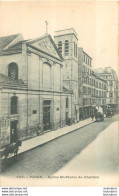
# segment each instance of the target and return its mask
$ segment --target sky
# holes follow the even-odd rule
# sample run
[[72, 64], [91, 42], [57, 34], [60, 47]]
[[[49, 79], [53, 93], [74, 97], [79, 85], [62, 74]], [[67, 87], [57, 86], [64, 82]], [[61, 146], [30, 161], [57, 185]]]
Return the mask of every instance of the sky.
[[9, 2], [1, 1], [0, 4], [0, 37], [18, 33], [22, 33], [24, 39], [28, 39], [40, 37], [46, 33], [46, 28], [45, 21], [48, 20], [48, 32], [53, 38], [54, 34], [54, 31], [70, 28], [74, 28], [78, 36], [78, 46], [83, 48], [85, 52], [89, 54], [92, 58], [92, 67], [93, 69], [101, 67], [112, 67], [118, 73], [119, 66], [118, 63], [118, 17], [118, 2], [108, 1], [100, 1], [102, 2], [94, 1], [61, 1], [49, 1], [45, 2], [39, 1], [31, 1], [27, 2], [19, 1], [18, 2], [14, 1]]

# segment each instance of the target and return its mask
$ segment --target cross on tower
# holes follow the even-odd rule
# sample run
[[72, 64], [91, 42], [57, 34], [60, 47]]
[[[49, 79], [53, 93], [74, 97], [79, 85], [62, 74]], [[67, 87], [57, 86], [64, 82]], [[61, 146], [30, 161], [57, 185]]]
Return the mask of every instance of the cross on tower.
[[49, 22], [45, 21], [46, 25], [46, 34], [48, 34], [48, 23]]

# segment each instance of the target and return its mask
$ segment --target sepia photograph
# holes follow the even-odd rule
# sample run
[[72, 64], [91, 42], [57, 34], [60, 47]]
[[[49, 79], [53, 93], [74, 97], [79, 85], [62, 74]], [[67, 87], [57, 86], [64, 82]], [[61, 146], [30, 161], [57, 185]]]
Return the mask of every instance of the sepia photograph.
[[65, 186], [80, 187], [87, 186], [113, 186], [117, 187], [119, 184], [119, 83], [118, 35], [118, 2], [114, 1], [9, 1], [0, 1], [0, 186], [27, 186], [31, 187], [52, 186]]

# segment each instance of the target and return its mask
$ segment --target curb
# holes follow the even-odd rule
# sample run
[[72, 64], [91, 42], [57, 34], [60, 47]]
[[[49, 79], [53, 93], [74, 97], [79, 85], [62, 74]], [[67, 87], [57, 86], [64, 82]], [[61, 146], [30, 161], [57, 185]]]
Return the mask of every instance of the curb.
[[85, 125], [83, 125], [83, 126], [72, 130], [59, 136], [54, 137], [56, 138], [50, 139], [50, 140], [38, 145], [34, 147], [19, 153], [18, 152], [18, 156], [33, 149], [37, 148], [37, 147], [45, 144], [56, 139], [71, 133], [74, 131], [75, 131], [84, 127], [95, 122], [96, 121], [94, 121], [89, 123]]
[[[49, 139], [49, 140], [42, 143], [38, 145], [33, 147], [34, 148], [29, 148], [29, 149], [22, 152], [18, 152], [17, 157], [21, 156], [20, 155], [25, 153], [40, 146], [45, 144], [56, 139], [66, 135], [72, 133], [72, 132], [82, 128], [89, 125], [90, 124], [94, 123], [96, 121], [91, 121], [93, 122], [89, 122], [88, 124], [83, 125], [83, 126], [72, 130], [68, 132], [61, 135], [54, 137], [56, 138]], [[7, 159], [11, 159], [14, 158], [14, 155], [12, 155], [7, 158]], [[56, 131], [57, 131], [57, 130], [56, 129]]]

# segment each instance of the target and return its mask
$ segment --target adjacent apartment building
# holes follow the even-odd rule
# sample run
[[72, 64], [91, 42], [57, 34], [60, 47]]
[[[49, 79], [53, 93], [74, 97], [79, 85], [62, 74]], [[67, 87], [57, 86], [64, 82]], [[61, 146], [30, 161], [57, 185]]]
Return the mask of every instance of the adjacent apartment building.
[[111, 106], [115, 109], [118, 109], [118, 78], [116, 73], [115, 70], [110, 67], [105, 67], [107, 68], [102, 69], [104, 68], [99, 68], [94, 70], [96, 74], [97, 72], [98, 76], [105, 80], [106, 80], [107, 84], [106, 93], [106, 103]]
[[92, 57], [89, 56], [83, 49], [84, 48], [78, 48], [78, 75], [79, 91], [78, 89], [79, 95], [79, 113], [80, 119], [87, 118], [85, 117], [90, 117], [92, 114], [92, 106], [102, 106], [105, 111], [106, 103], [106, 84], [107, 86], [106, 80], [105, 80], [99, 76], [93, 71], [92, 70]]

